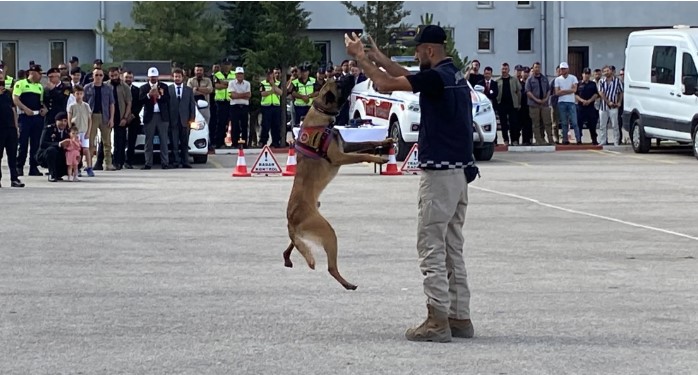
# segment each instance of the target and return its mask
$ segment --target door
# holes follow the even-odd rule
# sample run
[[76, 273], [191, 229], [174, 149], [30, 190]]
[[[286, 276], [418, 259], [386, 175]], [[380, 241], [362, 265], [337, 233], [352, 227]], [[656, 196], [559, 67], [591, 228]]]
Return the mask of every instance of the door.
[[679, 104], [677, 94], [681, 94], [680, 79], [677, 79], [677, 70], [681, 70], [681, 58], [677, 59], [677, 45], [672, 42], [666, 42], [653, 47], [651, 59], [649, 92], [643, 104], [642, 122], [648, 135], [660, 138], [668, 137], [667, 131], [673, 127], [673, 122], [678, 118]]
[[683, 48], [681, 51], [681, 60], [676, 62], [681, 64], [677, 69], [677, 80], [680, 79], [679, 88], [680, 90], [676, 93], [678, 105], [676, 116], [671, 123], [668, 124], [668, 130], [677, 132], [676, 137], [682, 137], [687, 141], [691, 141], [691, 130], [692, 120], [695, 114], [698, 113], [698, 97], [693, 94], [685, 94], [685, 89], [683, 83], [685, 79], [689, 79], [698, 80], [698, 72], [692, 53], [687, 49]]
[[568, 56], [569, 74], [576, 76], [580, 81], [583, 69], [589, 66], [589, 47], [586, 46], [582, 47], [568, 47]]

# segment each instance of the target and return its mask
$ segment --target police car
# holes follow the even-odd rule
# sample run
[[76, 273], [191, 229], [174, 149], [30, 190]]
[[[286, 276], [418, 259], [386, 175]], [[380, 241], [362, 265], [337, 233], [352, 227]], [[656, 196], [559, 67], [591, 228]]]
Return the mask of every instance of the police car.
[[[208, 124], [199, 109], [207, 108], [209, 104], [204, 100], [198, 100], [196, 103], [196, 112], [195, 121], [190, 124], [189, 149], [189, 153], [192, 157], [194, 163], [201, 164], [207, 163], [209, 142], [209, 135]], [[141, 129], [138, 134], [135, 146], [135, 154], [144, 153], [145, 143], [145, 137], [143, 121], [144, 112], [142, 109], [139, 115], [141, 120]], [[153, 149], [154, 152], [160, 152], [160, 145], [164, 138], [169, 139], [166, 135], [159, 135], [156, 130]], [[133, 85], [139, 88], [148, 82], [138, 81], [140, 82], [133, 82]], [[169, 86], [174, 82], [160, 81]], [[170, 150], [172, 149], [172, 145], [170, 145]]]
[[[358, 84], [353, 88], [350, 100], [350, 118], [357, 119], [370, 119], [374, 125], [386, 127], [387, 135], [397, 140], [396, 149], [396, 158], [401, 161], [405, 159], [411, 148], [418, 138], [420, 117], [419, 95], [411, 92], [397, 91], [389, 93], [380, 93], [376, 91], [371, 80], [367, 80]], [[484, 94], [484, 88], [478, 85], [474, 88], [468, 83], [471, 89], [473, 116], [475, 131], [473, 135], [475, 144], [474, 153], [475, 159], [479, 161], [490, 160], [494, 153], [494, 142], [496, 134], [496, 118], [491, 101]], [[419, 71], [419, 66], [405, 66], [407, 70], [415, 73]], [[399, 61], [398, 57], [393, 57], [392, 61]], [[411, 61], [414, 61], [414, 57], [410, 57]]]

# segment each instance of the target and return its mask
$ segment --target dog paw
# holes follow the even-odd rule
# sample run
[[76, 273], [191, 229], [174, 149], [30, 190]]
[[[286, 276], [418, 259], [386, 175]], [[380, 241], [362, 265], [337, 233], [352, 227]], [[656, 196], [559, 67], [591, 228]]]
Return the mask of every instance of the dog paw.
[[285, 267], [289, 268], [293, 268], [293, 264], [291, 260], [285, 260], [284, 265]]

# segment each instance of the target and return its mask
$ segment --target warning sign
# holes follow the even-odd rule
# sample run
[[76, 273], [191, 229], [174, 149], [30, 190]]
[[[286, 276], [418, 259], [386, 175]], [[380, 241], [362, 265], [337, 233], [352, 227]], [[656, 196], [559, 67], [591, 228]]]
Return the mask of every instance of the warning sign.
[[282, 170], [279, 164], [268, 146], [265, 146], [262, 150], [259, 156], [255, 162], [251, 170], [251, 173], [256, 174], [262, 174], [266, 175], [275, 174], [281, 174]]
[[411, 149], [401, 168], [401, 172], [411, 172], [415, 174], [421, 170], [419, 167], [418, 150], [418, 145], [416, 142]]

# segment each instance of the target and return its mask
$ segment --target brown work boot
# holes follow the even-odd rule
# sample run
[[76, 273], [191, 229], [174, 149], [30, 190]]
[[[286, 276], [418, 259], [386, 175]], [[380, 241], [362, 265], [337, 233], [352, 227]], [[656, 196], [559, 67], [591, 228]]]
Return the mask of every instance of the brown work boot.
[[452, 337], [465, 338], [472, 338], [474, 335], [474, 328], [471, 319], [459, 320], [448, 318], [449, 325], [451, 330]]
[[425, 321], [420, 325], [418, 327], [410, 328], [406, 331], [405, 336], [409, 341], [426, 341], [446, 343], [452, 341], [451, 334], [451, 330], [448, 321], [448, 314], [445, 312], [441, 312], [429, 305], [427, 305], [428, 311], [428, 315]]

